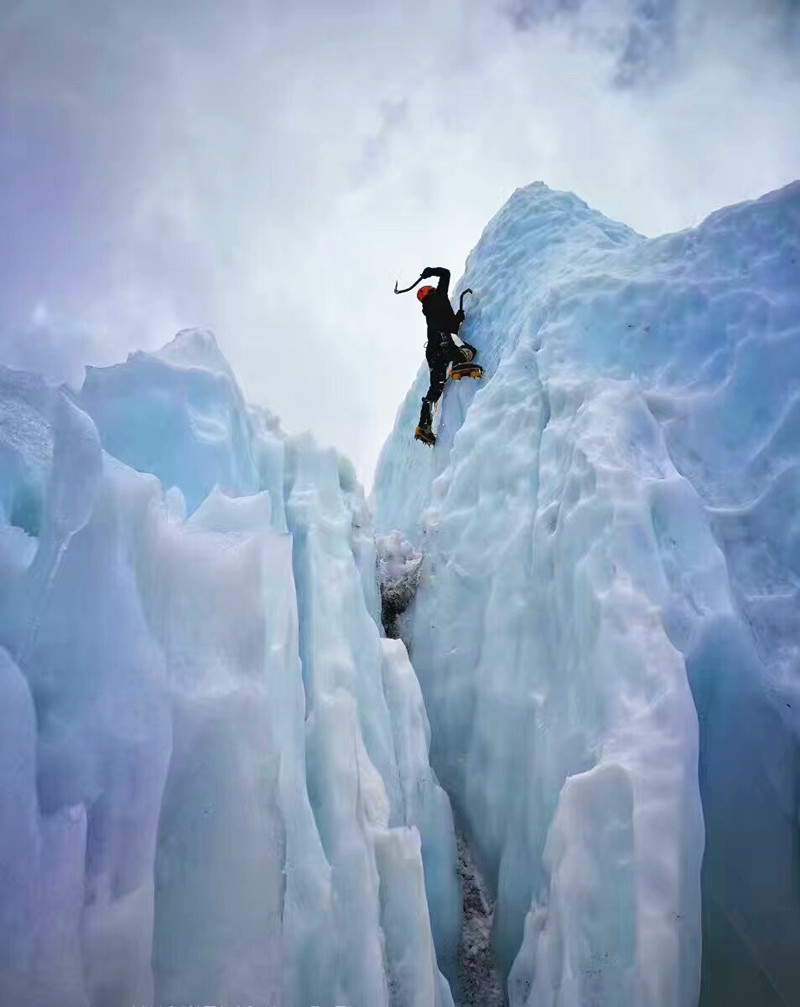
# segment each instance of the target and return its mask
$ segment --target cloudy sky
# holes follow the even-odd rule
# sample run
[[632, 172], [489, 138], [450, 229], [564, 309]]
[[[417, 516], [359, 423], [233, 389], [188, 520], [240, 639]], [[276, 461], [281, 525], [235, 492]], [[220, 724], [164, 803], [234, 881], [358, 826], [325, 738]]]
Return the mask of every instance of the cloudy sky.
[[157, 347], [186, 325], [212, 327], [251, 400], [269, 406], [292, 432], [308, 428], [351, 455], [367, 485], [398, 405], [423, 358], [424, 330], [415, 299], [392, 296], [395, 278], [412, 280], [426, 264], [449, 265], [457, 276], [483, 227], [516, 187], [537, 179], [574, 192], [606, 213], [650, 235], [691, 225], [721, 205], [757, 196], [800, 176], [800, 0], [314, 0], [0, 0], [0, 362], [38, 368], [53, 379], [75, 378], [84, 362], [115, 362], [132, 349]]

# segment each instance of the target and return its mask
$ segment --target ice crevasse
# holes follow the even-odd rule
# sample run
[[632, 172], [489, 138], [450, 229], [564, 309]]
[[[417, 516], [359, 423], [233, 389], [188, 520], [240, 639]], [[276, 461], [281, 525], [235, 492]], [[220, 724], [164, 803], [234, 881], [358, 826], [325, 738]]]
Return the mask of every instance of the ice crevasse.
[[[0, 1003], [26, 1007], [117, 1007], [136, 1004], [251, 1004], [255, 1007], [438, 1007], [482, 1001], [460, 985], [456, 825], [495, 905], [491, 936], [510, 1007], [695, 1007], [779, 1007], [799, 1002], [798, 645], [800, 638], [800, 185], [715, 214], [695, 230], [650, 240], [540, 183], [518, 191], [483, 232], [460, 283], [475, 290], [464, 332], [485, 367], [484, 381], [447, 386], [432, 451], [412, 439], [427, 373], [419, 372], [380, 459], [370, 508], [347, 459], [305, 437], [287, 437], [270, 413], [247, 405], [211, 334], [187, 330], [160, 351], [88, 372], [80, 392], [50, 387], [32, 375], [0, 368]], [[378, 558], [389, 633], [381, 631]]]
[[0, 369], [0, 1003], [22, 1007], [117, 1007], [135, 1004], [369, 1005], [452, 1006], [443, 973], [455, 955], [460, 909], [451, 808], [428, 764], [429, 729], [420, 691], [402, 642], [382, 638], [370, 515], [350, 463], [307, 437], [287, 438], [271, 415], [248, 407], [211, 334], [187, 330], [157, 354], [136, 353], [120, 366], [89, 371], [79, 394], [48, 387], [35, 376]]
[[448, 385], [435, 424], [439, 442], [432, 451], [411, 439], [428, 376], [423, 368], [403, 404], [378, 465], [374, 491], [376, 522], [408, 570], [413, 555], [413, 602], [395, 621], [421, 683], [432, 730], [431, 760], [476, 858], [496, 896], [493, 937], [512, 1007], [694, 1007], [779, 1007], [800, 1002], [800, 785], [800, 184], [715, 213], [696, 229], [649, 240], [591, 209], [577, 197], [537, 184], [518, 190], [486, 228], [458, 286], [475, 290], [462, 335], [479, 350], [485, 380]]

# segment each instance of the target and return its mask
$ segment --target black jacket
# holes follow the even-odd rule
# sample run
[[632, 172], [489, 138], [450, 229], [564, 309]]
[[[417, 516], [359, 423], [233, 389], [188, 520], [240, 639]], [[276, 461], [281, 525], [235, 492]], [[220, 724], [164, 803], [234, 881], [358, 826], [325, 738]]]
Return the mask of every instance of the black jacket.
[[439, 276], [438, 286], [422, 301], [422, 309], [425, 316], [429, 335], [433, 333], [443, 332], [457, 334], [459, 327], [464, 320], [464, 313], [460, 310], [456, 313], [452, 307], [448, 295], [450, 276], [449, 270], [442, 267], [429, 267], [425, 272], [430, 276]]

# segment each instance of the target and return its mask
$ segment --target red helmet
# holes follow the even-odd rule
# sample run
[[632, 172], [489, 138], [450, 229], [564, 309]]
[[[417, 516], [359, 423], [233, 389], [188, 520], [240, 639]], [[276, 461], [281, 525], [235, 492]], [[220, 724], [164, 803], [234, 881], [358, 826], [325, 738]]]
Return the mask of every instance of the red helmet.
[[433, 286], [428, 285], [420, 288], [417, 292], [417, 299], [421, 302], [435, 289]]

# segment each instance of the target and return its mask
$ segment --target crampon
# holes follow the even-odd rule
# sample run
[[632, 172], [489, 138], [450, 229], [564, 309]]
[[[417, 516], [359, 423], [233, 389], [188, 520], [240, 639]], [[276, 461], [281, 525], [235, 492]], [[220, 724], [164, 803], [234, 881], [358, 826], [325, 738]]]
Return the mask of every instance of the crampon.
[[451, 368], [450, 379], [457, 381], [466, 378], [480, 379], [483, 375], [483, 368], [479, 365], [472, 362], [465, 362], [463, 363], [454, 363]]

